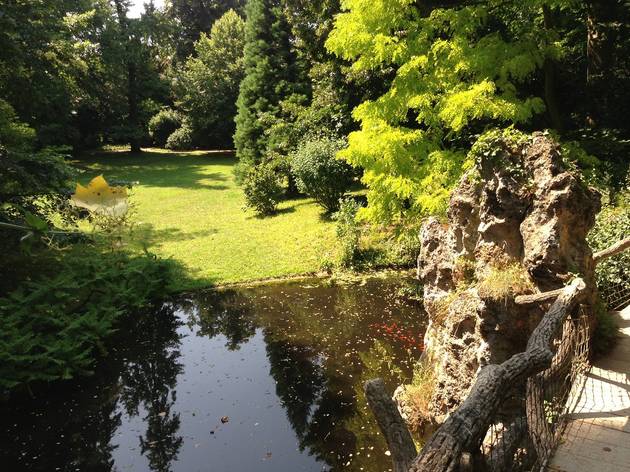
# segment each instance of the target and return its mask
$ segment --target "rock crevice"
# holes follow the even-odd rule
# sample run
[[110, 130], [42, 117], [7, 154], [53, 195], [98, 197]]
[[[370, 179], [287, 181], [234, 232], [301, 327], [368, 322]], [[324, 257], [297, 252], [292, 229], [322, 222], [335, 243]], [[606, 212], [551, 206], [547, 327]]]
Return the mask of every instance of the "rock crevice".
[[541, 132], [524, 139], [495, 138], [486, 152], [480, 153], [473, 168], [464, 175], [451, 197], [445, 223], [433, 217], [426, 222], [421, 231], [421, 252], [418, 259], [418, 275], [424, 286], [424, 302], [430, 321], [425, 338], [425, 361], [432, 365], [436, 374], [435, 388], [429, 411], [438, 422], [465, 399], [480, 367], [489, 363], [500, 363], [515, 353], [523, 350], [530, 334], [544, 313], [545, 306], [515, 304], [514, 298], [519, 295], [546, 291], [562, 287], [578, 273], [590, 287], [594, 278], [593, 254], [585, 240], [600, 206], [598, 193], [589, 188], [564, 164], [559, 145]]

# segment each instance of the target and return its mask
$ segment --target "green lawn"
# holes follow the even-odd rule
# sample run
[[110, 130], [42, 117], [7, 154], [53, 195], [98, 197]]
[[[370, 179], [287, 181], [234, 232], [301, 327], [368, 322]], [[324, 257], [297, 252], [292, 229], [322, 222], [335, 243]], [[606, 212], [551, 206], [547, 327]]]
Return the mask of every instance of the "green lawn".
[[183, 289], [301, 274], [318, 271], [323, 256], [331, 250], [335, 242], [334, 224], [322, 217], [322, 210], [309, 199], [290, 200], [283, 202], [277, 215], [265, 218], [257, 218], [251, 210], [243, 211], [244, 201], [242, 192], [234, 181], [232, 170], [236, 160], [231, 154], [213, 152], [169, 152], [152, 148], [139, 155], [122, 152], [104, 152], [83, 158], [78, 164], [88, 170], [80, 181], [84, 182], [101, 173], [107, 179], [138, 181], [133, 191], [137, 229], [136, 233], [148, 242], [150, 250], [163, 257], [171, 257], [185, 268], [186, 274], [179, 279], [178, 288]]

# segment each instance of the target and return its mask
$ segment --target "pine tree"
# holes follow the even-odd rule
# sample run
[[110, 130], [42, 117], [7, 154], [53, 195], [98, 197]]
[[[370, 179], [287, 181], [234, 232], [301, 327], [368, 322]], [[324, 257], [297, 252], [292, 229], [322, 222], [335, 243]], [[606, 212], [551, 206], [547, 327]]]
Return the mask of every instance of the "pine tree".
[[237, 104], [236, 131], [234, 139], [238, 157], [240, 161], [237, 175], [242, 177], [248, 168], [262, 162], [265, 158], [267, 139], [265, 133], [265, 124], [280, 112], [279, 102], [299, 90], [299, 69], [296, 58], [291, 46], [290, 28], [280, 3], [276, 0], [249, 0], [246, 6], [246, 25], [244, 58], [245, 66], [245, 77], [241, 83]]

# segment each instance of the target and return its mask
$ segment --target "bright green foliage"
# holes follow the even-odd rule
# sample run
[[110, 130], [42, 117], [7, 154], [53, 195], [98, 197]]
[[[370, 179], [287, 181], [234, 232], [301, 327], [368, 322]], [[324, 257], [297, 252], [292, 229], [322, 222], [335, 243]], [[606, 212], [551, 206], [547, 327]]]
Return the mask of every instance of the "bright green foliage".
[[66, 258], [53, 277], [39, 277], [35, 280], [24, 284], [5, 298], [0, 299], [0, 319], [3, 328], [0, 333], [0, 389], [5, 391], [37, 382], [71, 378], [90, 373], [97, 356], [105, 354], [106, 338], [112, 334], [124, 316], [147, 305], [154, 298], [163, 295], [169, 285], [170, 275], [168, 263], [157, 260], [150, 255], [134, 258], [119, 254], [101, 256], [85, 254], [79, 260]]
[[260, 164], [260, 165], [250, 168], [245, 177], [243, 184], [243, 189], [246, 203], [246, 207], [253, 209], [258, 215], [263, 216], [271, 215], [276, 212], [277, 206], [282, 196], [283, 190], [281, 183], [275, 169], [269, 164]]
[[234, 120], [236, 113], [236, 102], [239, 91], [239, 86], [244, 74], [243, 54], [245, 37], [245, 21], [231, 9], [215, 22], [209, 36], [203, 33], [194, 46], [196, 55], [189, 57], [177, 79], [176, 90], [178, 97], [178, 105], [184, 112], [192, 125], [198, 146], [214, 148], [233, 148], [232, 137], [235, 131]]
[[338, 260], [339, 265], [346, 268], [352, 266], [357, 259], [359, 254], [359, 242], [361, 234], [361, 229], [356, 220], [357, 213], [361, 207], [359, 203], [353, 198], [347, 198], [340, 201], [339, 210], [335, 215], [336, 223], [336, 234], [340, 249]]
[[289, 27], [280, 4], [273, 0], [249, 0], [246, 7], [245, 60], [245, 77], [241, 83], [237, 105], [236, 130], [234, 138], [241, 175], [250, 167], [258, 164], [266, 158], [267, 140], [264, 123], [280, 112], [280, 101], [298, 91], [295, 84], [300, 72], [291, 45]]
[[160, 111], [149, 120], [148, 126], [149, 134], [151, 137], [154, 144], [159, 147], [164, 147], [170, 135], [182, 125], [182, 119], [180, 114], [176, 111], [167, 108]]
[[[329, 49], [345, 59], [353, 61], [353, 70], [358, 73], [394, 66], [396, 74], [388, 91], [378, 99], [364, 102], [354, 110], [354, 116], [361, 124], [361, 130], [350, 135], [348, 148], [339, 154], [344, 160], [365, 170], [363, 181], [369, 188], [369, 203], [362, 216], [379, 221], [395, 220], [404, 215], [443, 212], [451, 188], [466, 167], [466, 143], [477, 128], [486, 123], [525, 123], [545, 109], [542, 99], [520, 91], [518, 86], [528, 80], [543, 63], [547, 52], [539, 47], [532, 27], [527, 34], [510, 30], [511, 24], [500, 29], [496, 23], [501, 21], [492, 2], [456, 8], [437, 8], [424, 12], [412, 0], [345, 0], [342, 5], [346, 12], [339, 15], [327, 43]], [[536, 8], [530, 5], [522, 7], [524, 17]]]
[[194, 148], [193, 130], [187, 122], [184, 122], [181, 127], [177, 129], [168, 137], [165, 147], [172, 150], [189, 150]]
[[[595, 226], [588, 235], [588, 241], [594, 251], [602, 250], [630, 235], [630, 192], [626, 191], [618, 197], [618, 201], [605, 205], [597, 217]], [[629, 269], [630, 265], [630, 251], [626, 251], [613, 257], [602, 260], [596, 267], [596, 274], [598, 287], [604, 297], [614, 298], [615, 294], [629, 293], [630, 289]]]
[[351, 183], [352, 169], [345, 163], [336, 159], [336, 154], [343, 146], [343, 141], [323, 139], [308, 141], [301, 145], [292, 157], [291, 162], [291, 170], [295, 178], [299, 190], [315, 199], [327, 212], [335, 212], [339, 207], [339, 201], [343, 196]]

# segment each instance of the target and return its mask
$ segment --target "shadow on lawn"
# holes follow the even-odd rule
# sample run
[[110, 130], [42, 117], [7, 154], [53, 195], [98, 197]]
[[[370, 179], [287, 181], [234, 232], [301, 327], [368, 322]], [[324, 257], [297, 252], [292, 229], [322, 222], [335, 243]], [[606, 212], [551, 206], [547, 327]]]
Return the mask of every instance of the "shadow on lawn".
[[143, 223], [138, 225], [134, 229], [134, 242], [142, 247], [146, 247], [150, 249], [153, 247], [160, 247], [163, 243], [183, 241], [206, 237], [210, 235], [217, 234], [218, 230], [214, 228], [209, 228], [204, 230], [187, 232], [183, 231], [179, 228], [175, 227], [160, 229], [155, 229], [154, 225], [150, 223]]
[[217, 166], [233, 167], [237, 162], [235, 155], [209, 152], [203, 154], [149, 152], [138, 154], [133, 154], [126, 152], [113, 153], [105, 152], [90, 154], [73, 163], [79, 168], [85, 171], [86, 179], [101, 174], [110, 179], [138, 182], [141, 186], [164, 187], [174, 187], [186, 189], [226, 190], [233, 186], [233, 178], [231, 170], [225, 171], [212, 172], [210, 166]]

